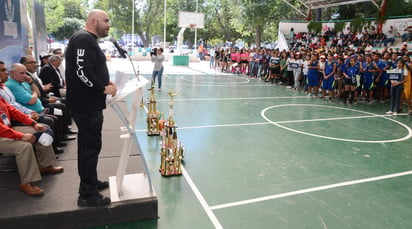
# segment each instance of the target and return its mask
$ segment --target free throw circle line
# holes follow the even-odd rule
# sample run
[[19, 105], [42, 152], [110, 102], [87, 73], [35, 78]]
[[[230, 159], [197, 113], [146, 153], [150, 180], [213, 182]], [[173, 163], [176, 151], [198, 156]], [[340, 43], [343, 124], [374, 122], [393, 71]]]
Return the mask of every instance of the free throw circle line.
[[[264, 119], [272, 124], [284, 129], [294, 132], [310, 136], [316, 137], [333, 140], [362, 143], [385, 143], [398, 142], [406, 140], [412, 137], [412, 129], [406, 125], [396, 120], [387, 117], [364, 111], [354, 109], [339, 107], [323, 105], [311, 104], [283, 104], [279, 105], [271, 106], [266, 108], [261, 111], [261, 115]], [[301, 106], [320, 107], [338, 109], [352, 111], [370, 115], [373, 117], [377, 117], [389, 120], [398, 124], [402, 126], [407, 129], [408, 133], [405, 137], [397, 139], [387, 140], [378, 140], [374, 141], [370, 140], [363, 140], [349, 139], [332, 137], [315, 134], [297, 130], [281, 125], [282, 122], [275, 122], [266, 117], [265, 113], [269, 110], [275, 108], [280, 107], [284, 107], [287, 106]], [[320, 119], [316, 121], [326, 121], [336, 119], [335, 117], [330, 119]], [[345, 118], [348, 119], [350, 118]], [[309, 121], [311, 120], [306, 120]]]

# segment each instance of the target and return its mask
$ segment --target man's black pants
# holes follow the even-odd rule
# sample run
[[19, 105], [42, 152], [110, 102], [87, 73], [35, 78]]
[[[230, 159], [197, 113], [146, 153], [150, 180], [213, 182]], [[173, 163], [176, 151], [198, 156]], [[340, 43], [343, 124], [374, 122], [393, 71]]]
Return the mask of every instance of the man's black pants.
[[87, 198], [94, 195], [98, 194], [97, 185], [97, 169], [98, 157], [101, 150], [102, 144], [102, 134], [101, 134], [103, 122], [103, 113], [101, 109], [97, 111], [72, 111], [72, 116], [78, 128], [78, 171], [80, 178], [80, 184], [79, 193], [82, 197]]

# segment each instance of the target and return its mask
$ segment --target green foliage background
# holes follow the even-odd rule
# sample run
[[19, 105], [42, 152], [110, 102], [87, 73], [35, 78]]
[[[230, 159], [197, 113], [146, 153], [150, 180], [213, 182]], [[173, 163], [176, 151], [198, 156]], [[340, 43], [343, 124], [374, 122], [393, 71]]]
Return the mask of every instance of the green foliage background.
[[[205, 29], [199, 29], [197, 37], [201, 39], [209, 45], [223, 45], [227, 42], [235, 42], [242, 39], [249, 46], [253, 45], [259, 46], [263, 43], [277, 41], [278, 24], [282, 20], [305, 20], [304, 16], [299, 13], [283, 1], [275, 0], [135, 0], [134, 25], [135, 34], [138, 34], [146, 46], [150, 45], [152, 36], [156, 35], [163, 38], [163, 31], [164, 5], [165, 1], [167, 6], [166, 19], [167, 41], [174, 43], [179, 30], [178, 25], [178, 11], [184, 11], [195, 12], [198, 3], [198, 12], [205, 13]], [[84, 19], [90, 9], [98, 8], [108, 12], [112, 22], [111, 36], [119, 39], [123, 33], [132, 33], [132, 18], [133, 0], [96, 0], [92, 1], [86, 0], [39, 0], [45, 7], [47, 32], [59, 39], [69, 38], [75, 31], [83, 27]], [[322, 9], [321, 19], [325, 21], [339, 20], [363, 18], [375, 18], [379, 10], [370, 1], [355, 4], [344, 5]], [[385, 17], [407, 15], [412, 7], [412, 0], [402, 0], [394, 1], [388, 0], [387, 11]], [[185, 41], [191, 46], [194, 42], [194, 31], [185, 30]], [[308, 9], [297, 0], [287, 0], [302, 12], [307, 13]], [[358, 19], [353, 25], [365, 24]], [[382, 0], [376, 0], [376, 4], [381, 4]]]

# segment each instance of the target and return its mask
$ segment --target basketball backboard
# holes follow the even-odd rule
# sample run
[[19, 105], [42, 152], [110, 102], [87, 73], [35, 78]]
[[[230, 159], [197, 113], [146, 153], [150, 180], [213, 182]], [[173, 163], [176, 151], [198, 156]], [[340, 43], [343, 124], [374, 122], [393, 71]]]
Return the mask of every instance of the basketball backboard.
[[181, 28], [194, 28], [203, 29], [204, 27], [204, 14], [202, 13], [189, 12], [183, 11], [179, 11], [178, 26]]

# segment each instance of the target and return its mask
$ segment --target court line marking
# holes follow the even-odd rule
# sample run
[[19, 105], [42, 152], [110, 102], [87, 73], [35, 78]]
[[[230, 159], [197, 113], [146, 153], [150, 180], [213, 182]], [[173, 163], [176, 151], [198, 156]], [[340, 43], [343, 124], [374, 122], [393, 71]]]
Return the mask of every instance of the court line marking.
[[[311, 104], [282, 104], [268, 107], [262, 110], [261, 113], [262, 118], [276, 126], [293, 132], [315, 137], [333, 140], [362, 143], [390, 143], [403, 141], [408, 139], [412, 137], [412, 129], [408, 126], [394, 119], [381, 115], [376, 115], [376, 114], [360, 110], [353, 109], [341, 107], [323, 105]], [[388, 140], [378, 140], [374, 141], [370, 140], [362, 140], [348, 139], [332, 137], [315, 134], [293, 129], [294, 128], [287, 127], [279, 124], [279, 122], [275, 122], [266, 117], [265, 112], [270, 109], [279, 107], [283, 107], [285, 106], [303, 106], [318, 107], [338, 109], [352, 111], [370, 115], [377, 117], [381, 117], [382, 118], [396, 123], [404, 127], [408, 132], [408, 133], [405, 137], [396, 139]]]
[[190, 176], [185, 169], [183, 165], [182, 167], [182, 173], [192, 190], [200, 203], [211, 221], [215, 228], [219, 229], [223, 228], [219, 221], [210, 207], [207, 203], [203, 196], [200, 192], [196, 185], [194, 183]]
[[[255, 100], [274, 99], [288, 99], [305, 98], [309, 98], [306, 96], [281, 96], [279, 97], [253, 97], [235, 98], [207, 98], [181, 99], [174, 99], [174, 101], [222, 101], [241, 100]], [[155, 101], [159, 102], [168, 102], [171, 100], [163, 99], [160, 99]]]
[[[273, 123], [271, 122], [259, 122], [255, 123], [251, 123], [231, 124], [209, 125], [199, 126], [179, 127], [177, 128], [178, 130], [193, 129], [211, 128], [230, 127], [248, 126], [263, 125], [268, 125]], [[341, 120], [345, 119], [349, 120], [352, 119], [371, 118], [388, 117], [392, 115], [372, 115], [370, 116], [355, 116], [347, 117], [335, 118], [331, 118], [307, 120], [297, 120], [283, 121], [275, 122], [280, 124], [287, 123], [298, 123], [302, 122], [319, 121], [325, 121], [336, 120], [341, 119]], [[145, 129], [139, 129], [134, 131], [138, 132], [141, 132], [148, 131]], [[406, 116], [408, 114], [399, 114], [399, 116], [402, 115]]]
[[[243, 77], [230, 76], [214, 77], [215, 76], [210, 77], [210, 76], [199, 78], [197, 76], [195, 77], [191, 77], [191, 79], [186, 79], [186, 76], [180, 76], [180, 79], [187, 82], [194, 83], [197, 85], [211, 85], [215, 86], [219, 85], [219, 86], [223, 85], [227, 86], [228, 85], [238, 85], [247, 84], [251, 81], [247, 78]], [[211, 78], [216, 79], [219, 81], [225, 80], [225, 81], [233, 79], [238, 79], [243, 81], [238, 81], [232, 82], [234, 81], [222, 82], [209, 82], [211, 83], [204, 82], [200, 82], [202, 81], [197, 82], [197, 79], [201, 80], [202, 79], [207, 79], [210, 81]]]
[[328, 185], [305, 189], [284, 193], [267, 196], [256, 198], [240, 201], [217, 205], [209, 207], [213, 210], [216, 210], [226, 208], [244, 205], [251, 204], [264, 201], [278, 199], [293, 196], [304, 194], [308, 193], [321, 191], [335, 188], [359, 184], [388, 179], [395, 178], [403, 176], [412, 175], [412, 170], [409, 171], [380, 176], [368, 178], [356, 180], [344, 182]]
[[[212, 86], [215, 87], [273, 87], [273, 85], [265, 85], [267, 84], [258, 85], [240, 84], [217, 84], [219, 83], [214, 84], [210, 84], [198, 83], [194, 84], [184, 83], [179, 83], [179, 86], [190, 86], [194, 87], [199, 86], [204, 86], [208, 87]], [[173, 85], [175, 86], [177, 84], [171, 84], [165, 83], [164, 85]], [[163, 85], [163, 83], [161, 84]]]
[[[189, 186], [192, 190], [199, 202], [208, 216], [212, 223], [216, 229], [223, 229], [223, 228], [219, 221], [213, 212], [210, 207], [207, 203], [205, 199], [197, 187], [194, 183], [190, 176], [186, 170], [183, 165], [181, 165], [182, 173]], [[144, 106], [144, 110], [148, 113], [148, 110], [146, 106]]]

